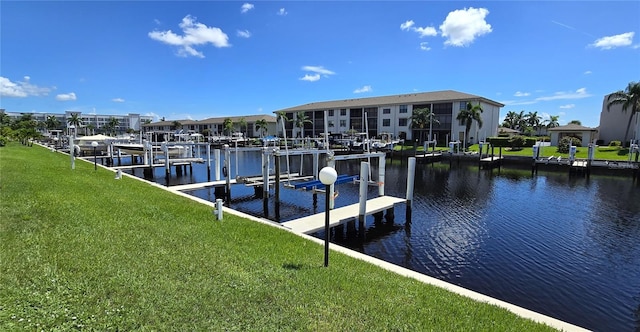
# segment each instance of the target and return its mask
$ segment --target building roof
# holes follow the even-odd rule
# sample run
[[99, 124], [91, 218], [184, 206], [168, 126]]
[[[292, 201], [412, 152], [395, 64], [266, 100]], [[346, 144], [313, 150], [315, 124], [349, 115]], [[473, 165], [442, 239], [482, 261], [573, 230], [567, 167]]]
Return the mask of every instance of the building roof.
[[243, 118], [248, 123], [254, 123], [259, 120], [264, 119], [268, 123], [276, 123], [276, 117], [272, 115], [268, 115], [264, 114], [264, 115], [233, 116], [227, 117], [217, 117], [209, 118], [202, 120], [188, 120], [190, 119], [180, 120], [160, 121], [147, 124], [143, 124], [143, 127], [168, 126], [173, 126], [174, 122], [177, 121], [182, 125], [189, 125], [212, 124], [223, 124], [225, 119], [230, 118], [234, 123], [238, 123]]
[[263, 115], [252, 115], [242, 116], [220, 117], [208, 118], [197, 122], [199, 123], [216, 124], [216, 123], [220, 124], [224, 123], [224, 120], [228, 118], [232, 120], [235, 124], [244, 118], [247, 123], [253, 123], [259, 120], [264, 120], [268, 123], [275, 123], [277, 119], [274, 115], [261, 114]]
[[486, 103], [501, 107], [506, 105], [485, 98], [480, 96], [449, 90], [442, 91], [426, 92], [408, 94], [351, 99], [317, 102], [297, 106], [280, 110], [283, 112], [291, 112], [317, 110], [334, 109], [357, 107], [370, 107], [384, 105], [435, 103], [449, 101], [463, 101], [480, 100]]
[[597, 129], [596, 128], [586, 127], [581, 125], [573, 124], [566, 124], [568, 125], [560, 126], [548, 129], [548, 131], [552, 131], [571, 132], [576, 132], [593, 131], [597, 131]]
[[511, 128], [505, 127], [499, 127], [498, 130], [499, 133], [520, 133], [520, 131]]

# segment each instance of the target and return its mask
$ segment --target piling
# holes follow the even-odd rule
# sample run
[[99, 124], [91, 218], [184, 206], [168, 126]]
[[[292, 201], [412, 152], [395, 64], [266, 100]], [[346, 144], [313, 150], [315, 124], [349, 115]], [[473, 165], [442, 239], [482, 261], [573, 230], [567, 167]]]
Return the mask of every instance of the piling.
[[385, 192], [385, 171], [386, 161], [384, 155], [383, 155], [378, 158], [378, 191], [380, 196], [384, 196]]
[[274, 155], [275, 179], [275, 220], [278, 221], [280, 220], [280, 158], [278, 155]]
[[407, 183], [406, 200], [406, 208], [407, 220], [409, 220], [411, 215], [412, 204], [414, 193], [414, 186], [415, 172], [416, 158], [409, 158], [408, 163]]
[[218, 181], [220, 180], [220, 165], [221, 153], [220, 149], [215, 149], [214, 152], [214, 158], [215, 176], [215, 180]]
[[369, 163], [364, 161], [359, 164], [361, 165], [360, 172], [359, 200], [359, 213], [358, 218], [360, 231], [364, 229], [364, 225], [366, 214], [366, 210], [367, 194], [369, 178]]
[[226, 180], [226, 199], [228, 206], [230, 203], [231, 199], [230, 186], [231, 188], [230, 181], [229, 171], [230, 169], [230, 154], [229, 145], [225, 144], [224, 146], [225, 160], [225, 165], [223, 168], [223, 175], [225, 176]]
[[207, 181], [211, 182], [211, 159], [210, 146], [208, 143], [206, 147], [207, 163]]

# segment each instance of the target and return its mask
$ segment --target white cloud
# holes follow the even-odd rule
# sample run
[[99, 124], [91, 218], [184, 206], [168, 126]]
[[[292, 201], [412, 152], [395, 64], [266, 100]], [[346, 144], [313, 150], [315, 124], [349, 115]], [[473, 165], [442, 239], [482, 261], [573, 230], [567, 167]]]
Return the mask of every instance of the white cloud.
[[323, 66], [304, 66], [303, 65], [302, 70], [306, 71], [310, 71], [316, 73], [324, 75], [332, 75], [336, 74], [334, 72], [324, 68]]
[[159, 19], [154, 19], [155, 24], [157, 25], [161, 25], [161, 21], [157, 20]]
[[251, 37], [251, 33], [247, 30], [237, 30], [237, 36], [240, 37], [245, 38], [249, 38]]
[[63, 94], [59, 94], [56, 96], [56, 100], [61, 101], [72, 101], [77, 99], [76, 94], [72, 92], [71, 93]]
[[420, 37], [433, 36], [437, 36], [438, 32], [437, 31], [434, 27], [418, 27], [413, 30], [419, 33]]
[[35, 85], [29, 84], [30, 76], [25, 76], [23, 81], [13, 82], [10, 79], [0, 76], [0, 96], [5, 97], [17, 97], [21, 98], [31, 96], [46, 96], [53, 89], [49, 88], [39, 87]]
[[571, 109], [575, 107], [575, 104], [569, 104], [565, 105], [559, 106], [560, 109]]
[[170, 30], [164, 31], [155, 31], [147, 33], [149, 37], [169, 45], [179, 46], [178, 56], [194, 56], [204, 58], [203, 53], [196, 50], [193, 46], [211, 44], [218, 48], [230, 46], [227, 35], [220, 29], [215, 27], [209, 27], [201, 23], [196, 22], [196, 18], [189, 15], [184, 17], [179, 25], [185, 35], [178, 35]]
[[305, 74], [305, 76], [301, 78], [300, 79], [300, 80], [312, 82], [317, 81], [320, 79], [320, 74], [316, 74], [312, 75], [308, 74]]
[[475, 8], [471, 7], [460, 10], [456, 10], [449, 13], [444, 21], [440, 26], [442, 36], [447, 38], [444, 45], [461, 46], [468, 46], [478, 37], [488, 33], [492, 32], [491, 25], [486, 22], [485, 18], [490, 12], [485, 8]]
[[608, 36], [597, 39], [594, 43], [589, 46], [596, 47], [602, 49], [610, 49], [618, 47], [628, 46], [632, 46], [632, 42], [635, 32], [629, 32], [621, 34], [612, 36]]
[[117, 102], [120, 103], [125, 102], [125, 100], [121, 98], [116, 98], [112, 99], [113, 102]]
[[420, 45], [420, 49], [426, 51], [428, 51], [432, 49], [429, 47], [427, 42], [421, 42]]
[[245, 13], [254, 8], [254, 5], [249, 3], [244, 3], [241, 7], [241, 13]]
[[285, 16], [289, 13], [284, 9], [286, 8], [280, 8], [277, 13], [277, 15], [284, 16]]
[[415, 24], [413, 20], [408, 20], [400, 25], [401, 30], [408, 31], [412, 31], [417, 32], [420, 36], [420, 38], [428, 36], [435, 36], [438, 34], [437, 30], [433, 27], [414, 27]]
[[539, 97], [534, 100], [538, 101], [548, 101], [555, 100], [576, 99], [580, 99], [590, 97], [591, 95], [587, 93], [586, 88], [579, 88], [581, 89], [578, 89], [574, 92], [557, 92], [553, 95], [551, 96]]
[[366, 85], [361, 88], [354, 90], [354, 93], [360, 93], [371, 92], [372, 90], [371, 86], [370, 85]]
[[584, 72], [584, 75], [588, 75], [592, 74], [592, 71], [588, 70]]
[[525, 97], [530, 95], [530, 93], [526, 92], [517, 91], [514, 95], [514, 96], [519, 97]]
[[400, 26], [401, 30], [410, 30], [411, 27], [415, 24], [413, 20], [407, 20], [407, 21], [401, 24]]

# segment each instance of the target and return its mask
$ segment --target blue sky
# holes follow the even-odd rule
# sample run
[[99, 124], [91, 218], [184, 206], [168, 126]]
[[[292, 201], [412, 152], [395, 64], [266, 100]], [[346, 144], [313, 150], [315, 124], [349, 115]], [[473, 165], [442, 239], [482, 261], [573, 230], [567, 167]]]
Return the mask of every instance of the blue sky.
[[80, 111], [84, 113], [113, 114], [141, 113], [173, 120], [273, 113], [277, 110], [311, 102], [444, 90], [454, 90], [482, 96], [506, 104], [502, 111], [535, 111], [544, 115], [560, 115], [561, 124], [577, 119], [587, 126], [597, 126], [604, 96], [640, 79], [640, 1], [609, 2], [591, 1], [543, 2], [533, 1], [406, 1], [369, 1], [335, 2], [324, 1], [180, 2], [158, 1], [57, 2], [1, 1], [0, 6], [1, 23], [0, 62], [0, 107], [10, 112], [49, 112]]

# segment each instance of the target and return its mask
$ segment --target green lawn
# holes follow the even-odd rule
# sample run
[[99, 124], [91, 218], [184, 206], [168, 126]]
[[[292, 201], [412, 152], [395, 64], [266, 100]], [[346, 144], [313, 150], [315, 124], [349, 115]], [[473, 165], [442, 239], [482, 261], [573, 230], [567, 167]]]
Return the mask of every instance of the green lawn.
[[226, 214], [223, 221], [215, 221], [211, 208], [130, 178], [114, 180], [114, 173], [100, 168], [95, 172], [92, 164], [77, 160], [75, 170], [70, 169], [69, 157], [37, 146], [29, 148], [16, 143], [0, 148], [0, 330], [156, 330], [167, 331], [218, 330], [284, 330], [361, 331], [401, 330], [410, 331], [534, 331], [551, 329], [518, 317], [498, 307], [480, 303], [387, 271], [345, 255], [332, 252], [330, 268], [323, 268], [323, 247], [280, 229]]
[[[602, 146], [597, 148], [594, 157], [597, 160], [603, 160], [626, 161], [629, 157], [629, 149], [627, 148]], [[507, 148], [502, 148], [502, 155], [507, 156], [518, 156], [533, 157], [532, 147], [527, 148], [521, 148], [514, 150]], [[568, 158], [569, 154], [567, 153], [559, 153], [556, 146], [550, 146], [548, 147], [543, 147], [541, 151], [540, 157], [562, 156], [564, 158]], [[588, 147], [577, 147], [576, 158], [581, 159], [587, 159]], [[413, 153], [413, 146], [397, 146], [393, 149], [399, 152], [401, 149], [409, 153]], [[477, 144], [469, 146], [469, 151], [477, 152], [479, 148]], [[444, 147], [436, 147], [436, 150], [447, 151], [449, 150]], [[423, 147], [418, 145], [417, 149], [418, 153], [423, 152]], [[494, 154], [499, 155], [499, 148], [494, 148]], [[486, 153], [486, 146], [483, 151]], [[635, 154], [632, 159], [635, 160]]]

